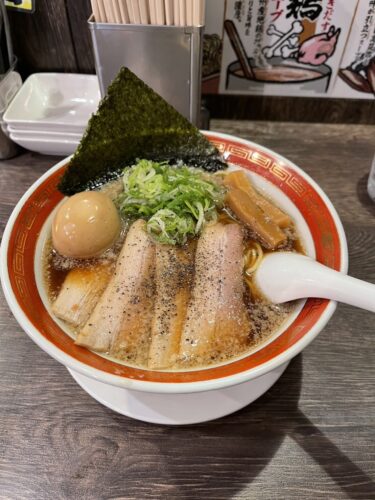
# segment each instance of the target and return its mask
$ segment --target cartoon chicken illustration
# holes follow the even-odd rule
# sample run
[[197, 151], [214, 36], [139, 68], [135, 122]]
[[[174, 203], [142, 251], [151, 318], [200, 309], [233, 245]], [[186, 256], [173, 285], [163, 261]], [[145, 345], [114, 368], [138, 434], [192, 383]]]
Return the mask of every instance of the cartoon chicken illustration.
[[323, 64], [334, 54], [338, 40], [341, 31], [339, 27], [337, 30], [334, 26], [331, 26], [328, 32], [321, 33], [313, 36], [304, 41], [299, 48], [297, 56], [298, 62], [313, 65], [319, 65]]
[[300, 44], [298, 36], [303, 32], [303, 24], [299, 21], [295, 21], [288, 32], [283, 33], [278, 30], [275, 25], [271, 24], [267, 31], [267, 35], [274, 35], [278, 38], [273, 45], [263, 49], [263, 55], [267, 58], [272, 58], [278, 50], [282, 58], [287, 59], [293, 58], [302, 63], [317, 66], [325, 63], [334, 53], [337, 45], [341, 30], [331, 26], [329, 30], [312, 36], [304, 41]]

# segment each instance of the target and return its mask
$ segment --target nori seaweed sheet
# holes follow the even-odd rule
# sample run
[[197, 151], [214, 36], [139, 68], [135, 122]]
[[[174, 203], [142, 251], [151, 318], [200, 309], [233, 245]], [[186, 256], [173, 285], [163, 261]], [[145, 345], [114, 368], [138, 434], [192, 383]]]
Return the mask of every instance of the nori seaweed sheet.
[[102, 100], [96, 113], [91, 118], [85, 133], [58, 186], [59, 190], [67, 196], [93, 187], [99, 183], [115, 178], [125, 167], [133, 164], [136, 159], [149, 159], [174, 163], [181, 160], [187, 165], [199, 167], [211, 172], [226, 168], [226, 164], [215, 147], [207, 140], [203, 134], [154, 91], [127, 68], [122, 68], [110, 86], [106, 97]]

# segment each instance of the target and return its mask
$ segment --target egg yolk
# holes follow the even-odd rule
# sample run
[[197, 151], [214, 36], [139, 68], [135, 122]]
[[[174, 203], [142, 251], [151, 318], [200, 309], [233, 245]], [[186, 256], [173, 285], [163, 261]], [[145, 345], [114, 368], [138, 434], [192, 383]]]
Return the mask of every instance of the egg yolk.
[[119, 215], [115, 206], [111, 199], [103, 193], [92, 191], [87, 191], [76, 194], [66, 200], [59, 208], [54, 218], [52, 226], [52, 243], [57, 252], [64, 256], [74, 258], [88, 258], [97, 257], [113, 245], [119, 234], [121, 225]]

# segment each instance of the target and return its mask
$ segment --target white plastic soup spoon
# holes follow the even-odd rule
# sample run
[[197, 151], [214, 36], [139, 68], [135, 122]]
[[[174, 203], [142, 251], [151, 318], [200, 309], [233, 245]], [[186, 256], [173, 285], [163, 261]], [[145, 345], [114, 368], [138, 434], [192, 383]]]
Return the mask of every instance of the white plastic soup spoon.
[[325, 266], [306, 256], [290, 252], [276, 252], [265, 256], [256, 271], [254, 277], [256, 285], [262, 294], [272, 303], [277, 304], [297, 299], [310, 297], [330, 299], [375, 312], [375, 285], [343, 274]]

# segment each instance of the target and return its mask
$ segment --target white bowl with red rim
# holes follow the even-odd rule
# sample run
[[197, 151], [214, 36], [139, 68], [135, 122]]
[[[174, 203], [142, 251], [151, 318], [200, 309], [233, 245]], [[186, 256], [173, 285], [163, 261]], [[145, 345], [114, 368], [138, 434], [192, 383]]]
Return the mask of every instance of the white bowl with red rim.
[[[53, 167], [31, 186], [16, 206], [5, 229], [1, 250], [1, 280], [8, 304], [19, 324], [37, 345], [68, 368], [73, 377], [91, 396], [117, 412], [146, 421], [165, 424], [184, 424], [200, 422], [220, 417], [244, 407], [265, 392], [280, 376], [291, 359], [303, 350], [322, 330], [334, 312], [337, 304], [333, 301], [314, 299], [299, 302], [289, 320], [264, 343], [255, 350], [233, 361], [203, 369], [186, 371], [153, 371], [127, 366], [76, 345], [63, 324], [55, 319], [51, 313], [44, 289], [41, 268], [41, 247], [49, 229], [52, 212], [64, 197], [57, 189], [57, 183], [70, 159], [65, 159]], [[302, 170], [291, 162], [270, 150], [251, 142], [221, 133], [204, 132], [234, 168], [244, 168], [258, 188], [273, 199], [293, 217], [307, 254], [333, 269], [346, 273], [348, 266], [347, 244], [341, 221], [331, 202], [319, 186]]]

